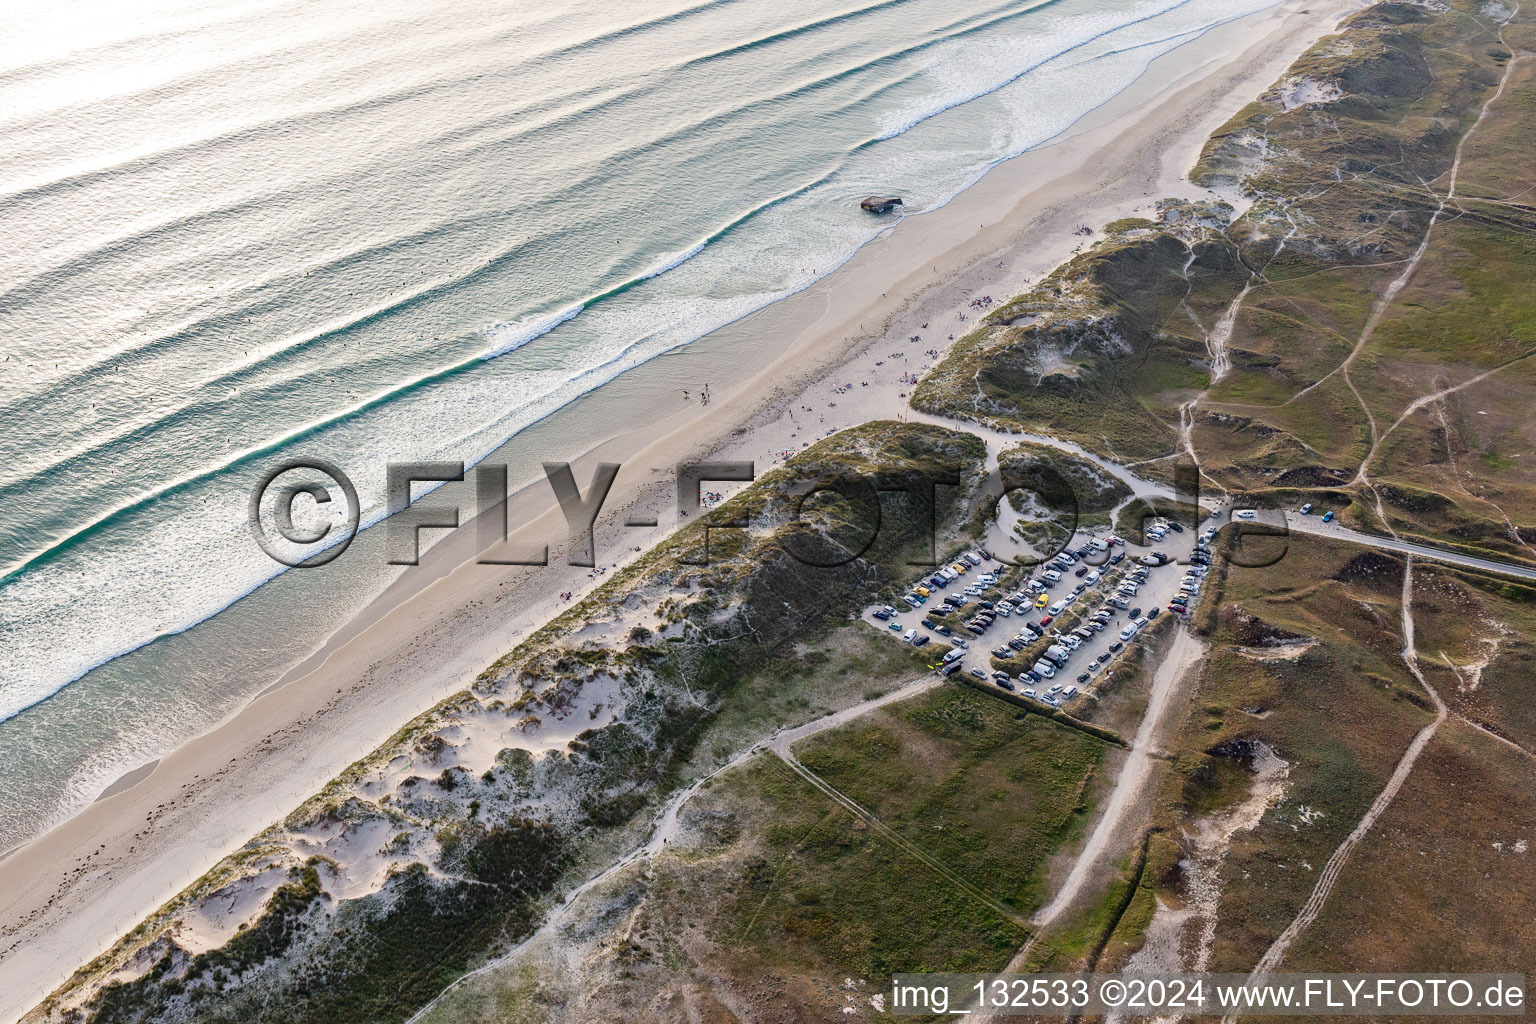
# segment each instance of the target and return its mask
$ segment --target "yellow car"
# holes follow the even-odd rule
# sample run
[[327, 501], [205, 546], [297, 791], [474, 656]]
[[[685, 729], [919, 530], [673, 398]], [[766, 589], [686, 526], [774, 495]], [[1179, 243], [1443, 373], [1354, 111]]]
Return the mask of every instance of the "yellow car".
[[914, 592], [925, 598], [931, 596], [931, 591], [924, 587], [919, 586], [919, 587], [914, 588]]
[[1038, 609], [1044, 609], [1049, 603], [1049, 595], [1042, 593], [1036, 598], [1035, 607]]

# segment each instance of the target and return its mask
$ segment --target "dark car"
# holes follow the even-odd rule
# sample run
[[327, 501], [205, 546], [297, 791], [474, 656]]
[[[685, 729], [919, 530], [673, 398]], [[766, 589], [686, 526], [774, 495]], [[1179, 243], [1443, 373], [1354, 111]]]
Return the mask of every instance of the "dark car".
[[1088, 682], [1090, 678], [1089, 673], [1084, 672], [1077, 677], [1076, 682], [1080, 684], [1084, 684]]
[[1175, 532], [1180, 533], [1184, 532], [1184, 527], [1179, 523], [1175, 521], [1170, 521], [1169, 524], [1170, 528]]
[[1124, 560], [1125, 556], [1125, 552], [1116, 552], [1109, 560], [1109, 565], [1114, 565], [1118, 564]]
[[1147, 611], [1147, 617], [1149, 621], [1156, 618], [1160, 613], [1160, 609], [1153, 607]]
[[925, 635], [919, 635], [913, 638], [912, 643], [914, 647], [921, 647], [930, 642], [930, 638]]
[[873, 612], [873, 617], [881, 621], [889, 620], [891, 617], [890, 613], [886, 612], [882, 609]]
[[1008, 647], [1015, 651], [1022, 651], [1026, 645], [1024, 641], [1016, 637], [1014, 638], [1010, 638], [1007, 642]]
[[1103, 653], [1095, 660], [1100, 664], [1106, 664], [1111, 658], [1111, 654], [1107, 653]]
[[979, 636], [983, 634], [984, 628], [980, 626], [972, 624], [967, 624], [965, 627], [966, 630], [971, 632], [975, 635]]
[[1014, 656], [1014, 652], [1006, 647], [1001, 647], [992, 651], [992, 655], [1000, 659], [1008, 659]]
[[952, 635], [953, 631], [947, 626], [943, 624], [936, 624], [933, 629], [941, 635], [947, 637]]
[[996, 607], [993, 602], [987, 600], [983, 600], [978, 602], [980, 608], [985, 609], [990, 611]]
[[1141, 616], [1142, 610], [1139, 606], [1130, 610], [1128, 614], [1132, 620]]
[[1123, 648], [1123, 643], [1119, 641], [1116, 641], [1110, 644], [1109, 649], [1110, 652], [1117, 652]]
[[1031, 682], [1037, 683], [1041, 681], [1040, 675], [1031, 669], [1021, 673], [1020, 678], [1022, 679], [1026, 679]]
[[931, 630], [935, 629], [935, 624], [930, 620], [925, 618], [920, 621], [920, 625], [925, 628]]
[[1086, 576], [1089, 571], [1089, 567], [1085, 565], [1086, 566], [1080, 566], [1075, 572], [1075, 576], [1080, 578]]

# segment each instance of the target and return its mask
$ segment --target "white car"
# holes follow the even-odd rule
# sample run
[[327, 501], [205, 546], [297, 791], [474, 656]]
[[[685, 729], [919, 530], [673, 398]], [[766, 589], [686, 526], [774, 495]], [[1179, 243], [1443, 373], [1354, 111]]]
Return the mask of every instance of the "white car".
[[1092, 584], [1096, 582], [1101, 578], [1101, 574], [1097, 571], [1092, 571], [1084, 577], [1085, 583]]
[[1257, 518], [1257, 511], [1253, 509], [1238, 509], [1233, 514], [1235, 518], [1246, 520], [1252, 520]]
[[1121, 630], [1120, 635], [1121, 641], [1128, 641], [1134, 637], [1138, 629], [1137, 625], [1133, 624]]

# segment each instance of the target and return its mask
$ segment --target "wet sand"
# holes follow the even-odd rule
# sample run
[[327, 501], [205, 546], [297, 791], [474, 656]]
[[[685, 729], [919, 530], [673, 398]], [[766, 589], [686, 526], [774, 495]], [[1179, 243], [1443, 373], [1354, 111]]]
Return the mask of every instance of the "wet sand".
[[[598, 561], [610, 567], [659, 542], [676, 524], [673, 466], [708, 458], [755, 460], [760, 475], [785, 450], [796, 450], [834, 429], [903, 413], [907, 374], [917, 374], [979, 315], [969, 302], [982, 294], [1005, 299], [1050, 270], [1084, 242], [1074, 228], [1146, 212], [1163, 196], [1201, 194], [1181, 179], [1211, 131], [1274, 81], [1302, 49], [1330, 29], [1351, 4], [1292, 1], [1217, 29], [1158, 60], [1134, 88], [1088, 116], [1062, 139], [1003, 164], [938, 212], [909, 217], [817, 285], [579, 401], [559, 415], [593, 439], [573, 469], [584, 487], [599, 460], [625, 464], [597, 527]], [[550, 565], [539, 569], [476, 565], [475, 530], [453, 532], [311, 657], [213, 730], [122, 780], [70, 820], [0, 861], [0, 1020], [14, 1019], [225, 855], [282, 816], [415, 715], [468, 684], [485, 666], [560, 611], [564, 591], [580, 596], [603, 580], [589, 569], [565, 565], [565, 521], [542, 482], [509, 498], [514, 543], [550, 543]], [[710, 405], [680, 395], [694, 381], [712, 383]], [[657, 527], [625, 527], [627, 518], [655, 513]]]

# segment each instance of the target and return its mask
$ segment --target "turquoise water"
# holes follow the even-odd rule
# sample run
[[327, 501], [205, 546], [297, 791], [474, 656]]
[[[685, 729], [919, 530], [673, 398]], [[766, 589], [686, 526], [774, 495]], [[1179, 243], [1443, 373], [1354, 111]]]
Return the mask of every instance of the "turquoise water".
[[[478, 3], [115, 2], [28, 11], [0, 42], [0, 438], [0, 836], [2, 850], [90, 798], [115, 776], [205, 728], [261, 687], [389, 577], [348, 578], [349, 603], [254, 637], [236, 611], [264, 601], [263, 621], [282, 621], [284, 595], [320, 586], [282, 577], [245, 532], [250, 485], [276, 461], [304, 454], [338, 461], [359, 485], [365, 523], [380, 518], [387, 460], [477, 459], [584, 394], [827, 275], [885, 226], [855, 207], [871, 191], [903, 194], [908, 216], [939, 207], [998, 161], [1047, 140], [1132, 83], [1150, 60], [1218, 23], [1268, 6], [1270, 0], [904, 0], [836, 5], [789, 0], [607, 5]], [[208, 651], [237, 648], [245, 659], [208, 672]]]

